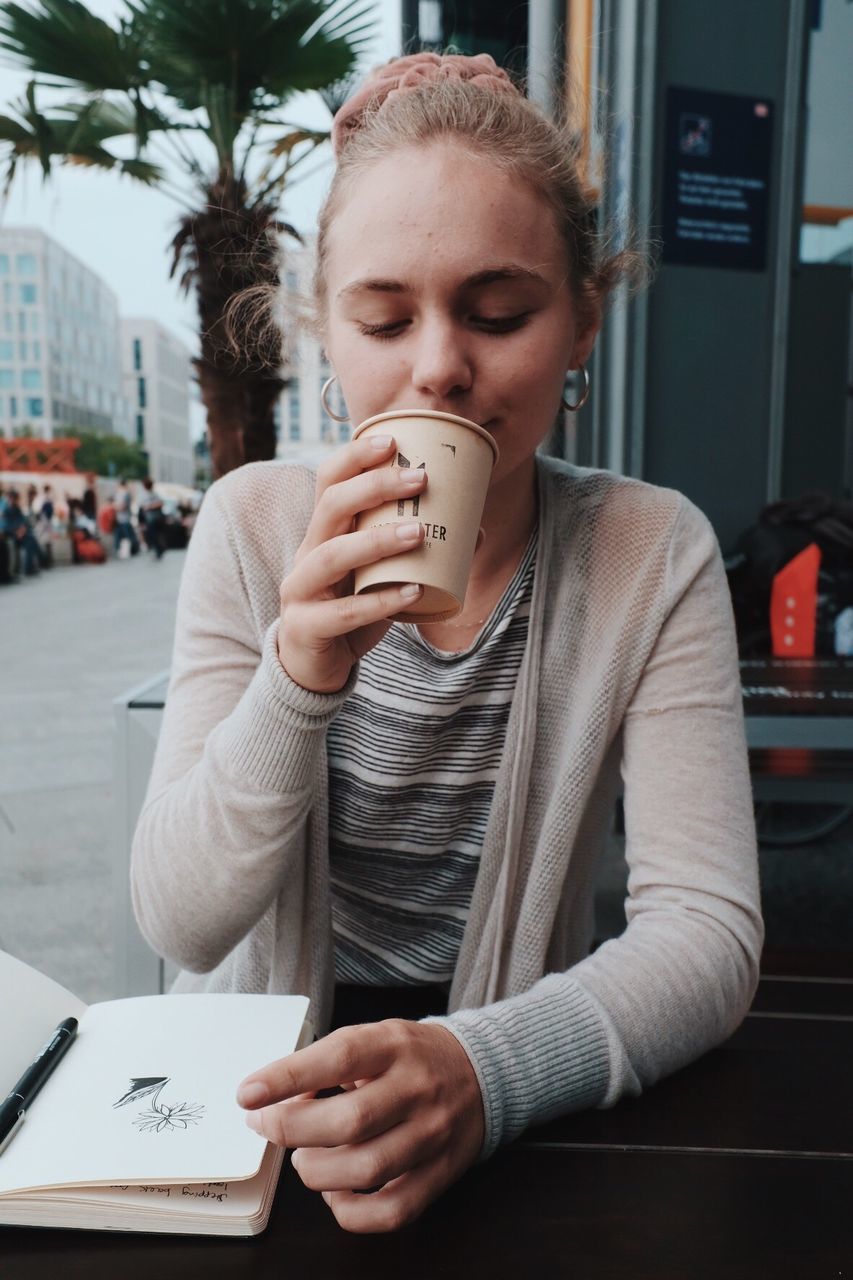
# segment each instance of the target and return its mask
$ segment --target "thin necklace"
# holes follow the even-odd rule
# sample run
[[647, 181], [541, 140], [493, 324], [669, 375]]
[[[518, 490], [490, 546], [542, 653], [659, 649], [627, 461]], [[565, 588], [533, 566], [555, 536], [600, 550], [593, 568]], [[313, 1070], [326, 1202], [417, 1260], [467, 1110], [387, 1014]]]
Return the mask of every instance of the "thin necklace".
[[474, 620], [470, 622], [459, 623], [459, 622], [446, 621], [443, 625], [453, 629], [468, 629], [472, 627], [483, 625], [491, 615], [491, 614], [486, 617]]

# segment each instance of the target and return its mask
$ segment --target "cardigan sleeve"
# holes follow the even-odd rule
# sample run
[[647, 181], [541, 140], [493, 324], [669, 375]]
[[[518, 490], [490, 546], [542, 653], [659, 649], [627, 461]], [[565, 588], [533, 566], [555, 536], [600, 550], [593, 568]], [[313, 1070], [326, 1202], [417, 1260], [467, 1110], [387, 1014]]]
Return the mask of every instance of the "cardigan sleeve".
[[191, 540], [179, 593], [170, 684], [150, 782], [132, 845], [131, 880], [134, 908], [142, 933], [157, 952], [193, 972], [212, 971], [249, 931], [284, 886], [293, 857], [302, 856], [304, 825], [312, 804], [312, 783], [322, 751], [326, 727], [348, 693], [355, 675], [338, 695], [315, 694], [289, 679], [277, 657], [277, 618], [262, 631], [252, 609], [231, 527], [229, 476], [208, 491]]
[[629, 867], [626, 931], [564, 973], [546, 975], [526, 992], [482, 1009], [460, 1011], [438, 1020], [454, 1033], [468, 1053], [480, 1082], [486, 1118], [485, 1156], [535, 1122], [593, 1105], [613, 1105], [621, 1096], [637, 1093], [729, 1037], [746, 1014], [757, 984], [763, 930], [760, 912], [756, 844], [731, 601], [717, 542], [708, 520], [684, 498], [668, 546], [665, 620], [622, 723], [627, 860]]

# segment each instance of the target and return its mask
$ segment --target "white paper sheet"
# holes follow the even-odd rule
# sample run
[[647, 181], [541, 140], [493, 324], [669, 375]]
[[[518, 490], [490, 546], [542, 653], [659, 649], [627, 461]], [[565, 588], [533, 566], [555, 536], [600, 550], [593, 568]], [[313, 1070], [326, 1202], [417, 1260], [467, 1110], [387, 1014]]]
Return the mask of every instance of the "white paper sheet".
[[[236, 1087], [246, 1075], [294, 1050], [308, 1005], [307, 998], [295, 996], [195, 994], [142, 997], [92, 1005], [82, 1018], [76, 1041], [30, 1111], [23, 1126], [0, 1158], [0, 1192], [48, 1185], [230, 1181], [253, 1176], [259, 1168], [266, 1142], [246, 1127], [244, 1113], [235, 1100]], [[123, 1106], [114, 1105], [132, 1091], [132, 1081], [163, 1081], [144, 1096], [131, 1096]]]
[[82, 1018], [87, 1006], [59, 984], [5, 952], [0, 950], [0, 1102], [31, 1064], [58, 1024], [68, 1017]]
[[[95, 1193], [98, 1205], [111, 1204], [121, 1211], [142, 1210], [149, 1213], [153, 1208], [158, 1212], [203, 1214], [224, 1217], [247, 1218], [258, 1211], [276, 1159], [275, 1149], [268, 1145], [258, 1174], [254, 1178], [236, 1182], [221, 1182], [114, 1186], [99, 1188]], [[62, 1191], [33, 1193], [41, 1200], [72, 1205], [84, 1203], [93, 1196], [90, 1188], [67, 1188]]]

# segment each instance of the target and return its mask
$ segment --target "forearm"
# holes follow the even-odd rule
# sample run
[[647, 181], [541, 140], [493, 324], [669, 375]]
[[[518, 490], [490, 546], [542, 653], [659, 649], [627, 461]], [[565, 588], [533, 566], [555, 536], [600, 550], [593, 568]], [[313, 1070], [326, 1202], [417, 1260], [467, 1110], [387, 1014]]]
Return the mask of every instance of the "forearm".
[[[482, 1009], [461, 1011], [444, 1020], [469, 1054], [481, 1083], [487, 1127], [484, 1156], [531, 1125], [574, 1110], [615, 1103], [620, 1097], [637, 1093], [726, 1039], [746, 1014], [756, 987], [763, 934], [760, 914], [750, 791], [742, 744], [720, 716], [710, 718], [704, 735], [692, 714], [667, 713], [653, 718], [666, 739], [652, 747], [642, 729], [645, 717], [627, 731], [629, 786], [626, 790], [629, 874], [628, 929], [564, 973], [547, 975], [525, 993]], [[709, 787], [697, 793], [690, 763], [696, 750], [721, 785], [722, 799]]]
[[527, 992], [483, 1008], [458, 1011], [445, 1017], [425, 1019], [445, 1026], [458, 1039], [472, 1063], [481, 1088], [485, 1120], [485, 1135], [480, 1159], [490, 1156], [501, 1143], [509, 1142], [529, 1126], [568, 1112], [593, 1107], [603, 1100], [610, 1086], [611, 1056], [607, 1026], [600, 1009], [569, 972], [545, 976]]
[[684, 1066], [728, 1037], [745, 1015], [754, 991], [757, 967], [749, 951], [725, 927], [697, 910], [673, 909], [657, 918], [638, 919], [627, 931], [563, 974], [549, 974], [524, 993], [484, 1008], [460, 1011], [436, 1020], [453, 1032], [468, 1054], [481, 1086], [486, 1126], [482, 1159], [529, 1127], [570, 1112], [616, 1103], [621, 1097], [636, 1095], [664, 1076]]
[[[312, 804], [313, 784], [323, 753], [326, 727], [350, 688], [335, 696], [311, 694], [290, 681], [277, 661], [273, 627], [266, 638], [261, 664], [233, 710], [207, 734], [200, 756], [184, 769], [173, 760], [156, 760], [151, 787], [134, 837], [131, 873], [134, 906], [142, 932], [156, 950], [184, 968], [203, 973], [215, 967], [257, 921], [289, 878], [303, 874], [300, 859], [304, 826]], [[164, 723], [164, 742], [176, 738]], [[182, 706], [186, 700], [178, 688], [175, 699]]]

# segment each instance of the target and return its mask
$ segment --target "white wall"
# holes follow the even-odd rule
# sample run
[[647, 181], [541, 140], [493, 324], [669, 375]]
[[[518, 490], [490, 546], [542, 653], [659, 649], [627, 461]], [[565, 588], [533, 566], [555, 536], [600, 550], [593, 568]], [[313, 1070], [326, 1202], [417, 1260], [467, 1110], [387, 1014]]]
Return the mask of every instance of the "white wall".
[[853, 5], [847, 0], [822, 0], [822, 22], [820, 30], [812, 31], [807, 95], [808, 107], [805, 167], [805, 203], [853, 208]]

